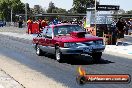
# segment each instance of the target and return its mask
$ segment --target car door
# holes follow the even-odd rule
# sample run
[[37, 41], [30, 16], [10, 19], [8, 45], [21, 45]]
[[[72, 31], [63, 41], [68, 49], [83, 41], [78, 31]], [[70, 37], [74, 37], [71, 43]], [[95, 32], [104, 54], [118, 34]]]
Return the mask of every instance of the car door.
[[45, 44], [47, 48], [47, 52], [50, 53], [54, 53], [54, 49], [55, 49], [52, 41], [53, 39], [53, 31], [52, 27], [49, 27], [47, 30], [45, 38]]
[[39, 40], [39, 44], [41, 49], [42, 50], [46, 52], [46, 42], [45, 44], [46, 40], [46, 36], [47, 28], [44, 28], [41, 34], [41, 36]]

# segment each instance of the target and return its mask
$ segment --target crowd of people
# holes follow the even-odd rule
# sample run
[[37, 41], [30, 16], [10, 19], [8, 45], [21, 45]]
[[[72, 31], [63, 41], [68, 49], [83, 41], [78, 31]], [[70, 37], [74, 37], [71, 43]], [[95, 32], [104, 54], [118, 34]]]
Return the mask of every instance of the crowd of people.
[[121, 17], [117, 20], [119, 21], [113, 21], [112, 25], [111, 23], [112, 28], [111, 26], [113, 34], [115, 38], [117, 38], [116, 46], [117, 45], [118, 46], [120, 44], [125, 44], [123, 42], [125, 41], [124, 36], [124, 34], [128, 35], [129, 34], [128, 31], [131, 30], [132, 24], [131, 22], [132, 20], [129, 20], [127, 21]]
[[[124, 34], [128, 35], [128, 30], [130, 30], [132, 26], [132, 20], [127, 21], [125, 20], [121, 17], [117, 20], [119, 21], [113, 21], [113, 23], [111, 23], [111, 29], [115, 39], [118, 39], [115, 41], [117, 41], [116, 45], [119, 45], [119, 43], [124, 41]], [[84, 27], [84, 25], [85, 23], [81, 21], [76, 20], [70, 21], [64, 20], [66, 21], [61, 21], [55, 18], [55, 19], [51, 21], [45, 20], [40, 19], [33, 22], [29, 17], [29, 20], [27, 21], [28, 29], [28, 33], [31, 33], [30, 29], [32, 29], [32, 25], [33, 23], [37, 23], [39, 27], [39, 32], [43, 30], [43, 28], [46, 28], [44, 27], [52, 24], [56, 25], [57, 24], [64, 23], [77, 24]]]
[[29, 18], [27, 22], [28, 30], [29, 35], [31, 33], [32, 34], [30, 30], [32, 29], [32, 24], [35, 23], [33, 24], [37, 23], [39, 27], [39, 32], [43, 30], [46, 26], [54, 24], [54, 25], [63, 23], [76, 24], [81, 25], [82, 27], [82, 22], [80, 21], [75, 20], [71, 21], [65, 20], [64, 21], [58, 20], [56, 17], [54, 20], [50, 21], [44, 19], [44, 20], [41, 19], [34, 21]]

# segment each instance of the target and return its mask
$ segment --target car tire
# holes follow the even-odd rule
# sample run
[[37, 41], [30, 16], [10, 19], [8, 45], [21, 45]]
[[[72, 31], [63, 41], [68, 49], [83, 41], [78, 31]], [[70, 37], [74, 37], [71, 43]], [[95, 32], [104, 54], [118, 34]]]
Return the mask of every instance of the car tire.
[[55, 57], [58, 62], [62, 62], [62, 60], [63, 56], [59, 47], [60, 46], [56, 46], [55, 51]]
[[39, 56], [41, 56], [43, 52], [42, 51], [39, 47], [40, 46], [36, 45], [36, 54]]
[[94, 53], [93, 52], [92, 57], [95, 62], [99, 62], [101, 60], [102, 52], [97, 52], [99, 53]]

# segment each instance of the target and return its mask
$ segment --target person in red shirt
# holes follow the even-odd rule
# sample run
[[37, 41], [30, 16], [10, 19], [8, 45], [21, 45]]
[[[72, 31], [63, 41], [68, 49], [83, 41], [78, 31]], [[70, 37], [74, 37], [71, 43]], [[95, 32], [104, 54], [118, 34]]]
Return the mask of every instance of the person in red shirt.
[[27, 22], [28, 30], [28, 34], [32, 34], [32, 23], [33, 23], [31, 19], [29, 18]]
[[42, 28], [44, 28], [49, 25], [47, 23], [45, 20], [42, 20], [41, 24]]

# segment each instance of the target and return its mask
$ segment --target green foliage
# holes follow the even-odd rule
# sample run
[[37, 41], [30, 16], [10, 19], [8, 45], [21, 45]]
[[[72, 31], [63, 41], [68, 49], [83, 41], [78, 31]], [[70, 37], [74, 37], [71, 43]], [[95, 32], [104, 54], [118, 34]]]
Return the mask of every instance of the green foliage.
[[68, 10], [68, 13], [75, 13], [74, 8], [70, 8], [72, 9]]
[[47, 10], [47, 13], [66, 13], [67, 12], [66, 9], [59, 8], [55, 6], [53, 2], [51, 2], [50, 1], [49, 6]]
[[6, 21], [10, 21], [11, 19], [10, 20], [11, 11], [12, 9], [13, 14], [13, 18], [15, 18], [15, 15], [18, 14], [24, 14], [25, 12], [25, 4], [23, 3], [19, 0], [0, 0], [0, 7], [1, 19], [5, 19]]
[[49, 4], [49, 6], [47, 10], [47, 13], [54, 13], [55, 11], [55, 6], [53, 2], [51, 1]]
[[56, 9], [55, 7], [56, 13], [66, 13], [67, 12], [66, 9], [64, 9], [56, 7]]
[[44, 9], [39, 5], [34, 5], [34, 9], [33, 7], [32, 12], [34, 14], [41, 14], [45, 13], [45, 9]]
[[[96, 0], [73, 0], [73, 8], [76, 13], [86, 13], [87, 8], [94, 7], [95, 1]], [[99, 2], [96, 3], [99, 4]]]
[[132, 10], [128, 11], [125, 13], [129, 14], [132, 14]]

